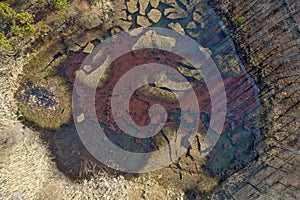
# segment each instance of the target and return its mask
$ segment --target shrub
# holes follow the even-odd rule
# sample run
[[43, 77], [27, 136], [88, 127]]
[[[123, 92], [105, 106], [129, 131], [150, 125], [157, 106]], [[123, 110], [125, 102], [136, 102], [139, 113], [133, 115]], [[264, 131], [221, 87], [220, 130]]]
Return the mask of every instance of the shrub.
[[17, 14], [15, 10], [11, 8], [9, 4], [7, 3], [0, 2], [0, 20], [2, 20], [4, 22], [9, 22], [13, 20], [15, 18], [16, 14]]
[[0, 20], [2, 21], [2, 25], [5, 29], [5, 27], [9, 27], [8, 33], [10, 32], [15, 35], [21, 38], [22, 38], [27, 35], [32, 34], [36, 32], [36, 30], [33, 24], [34, 24], [34, 15], [24, 11], [19, 12], [19, 13], [14, 10], [14, 9], [10, 7], [10, 5], [6, 3], [0, 2]]
[[69, 7], [69, 4], [67, 0], [54, 0], [54, 7], [60, 11], [65, 10]]
[[236, 22], [238, 26], [239, 26], [243, 25], [245, 21], [245, 17], [239, 17]]
[[31, 35], [35, 33], [36, 33], [36, 28], [32, 25], [21, 26], [19, 25], [13, 24], [11, 27], [11, 33], [20, 38], [24, 38], [26, 36]]
[[67, 0], [54, 0], [54, 7], [59, 11], [60, 15], [64, 18], [66, 18], [68, 14], [68, 9], [70, 6], [70, 5]]
[[21, 38], [23, 38], [27, 35], [30, 35], [36, 33], [36, 29], [33, 24], [34, 22], [34, 16], [31, 14], [27, 12], [21, 11], [22, 12], [18, 13], [13, 21], [13, 25], [11, 27], [11, 32], [15, 35]]
[[37, 33], [37, 31], [34, 25], [34, 15], [24, 11], [18, 12], [11, 8], [9, 4], [8, 3], [0, 2], [0, 29], [5, 30], [1, 32], [1, 45], [0, 43], [1, 48], [4, 48], [8, 50], [12, 50], [11, 41], [8, 36], [14, 35], [20, 38], [24, 38], [26, 36]]
[[34, 23], [34, 15], [31, 14], [27, 12], [22, 11], [16, 15], [16, 18], [21, 25], [30, 25]]
[[2, 49], [10, 51], [10, 52], [13, 51], [13, 48], [10, 40], [6, 38], [5, 34], [3, 33], [5, 32], [0, 32], [0, 49]]
[[39, 22], [38, 22], [37, 26], [37, 30], [39, 34], [43, 34], [42, 35], [50, 31], [50, 27], [46, 21], [42, 20]]

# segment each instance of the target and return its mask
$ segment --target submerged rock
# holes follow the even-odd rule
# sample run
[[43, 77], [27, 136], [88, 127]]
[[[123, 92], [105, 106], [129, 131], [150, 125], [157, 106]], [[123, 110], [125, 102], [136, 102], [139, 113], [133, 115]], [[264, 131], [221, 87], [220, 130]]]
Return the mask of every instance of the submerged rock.
[[186, 29], [196, 29], [197, 27], [196, 23], [193, 21], [192, 21], [188, 23], [186, 27]]
[[70, 97], [71, 93], [69, 88], [66, 83], [63, 79], [56, 77], [58, 78], [52, 78], [48, 80], [42, 80], [38, 82], [33, 82], [29, 81], [24, 83], [16, 94], [16, 99], [18, 100], [18, 104], [19, 110], [22, 116], [27, 120], [34, 123], [39, 126], [43, 128], [52, 129], [58, 129], [60, 126], [69, 122], [71, 118], [71, 99]]
[[194, 69], [194, 70], [186, 68], [187, 67], [179, 66], [178, 68], [179, 72], [183, 74], [184, 76], [189, 77], [195, 78], [197, 80], [203, 80], [203, 79], [198, 70]]
[[201, 14], [195, 11], [193, 14], [193, 19], [194, 21], [199, 23], [201, 26], [201, 27], [205, 27], [205, 25], [204, 20], [202, 15], [201, 17]]

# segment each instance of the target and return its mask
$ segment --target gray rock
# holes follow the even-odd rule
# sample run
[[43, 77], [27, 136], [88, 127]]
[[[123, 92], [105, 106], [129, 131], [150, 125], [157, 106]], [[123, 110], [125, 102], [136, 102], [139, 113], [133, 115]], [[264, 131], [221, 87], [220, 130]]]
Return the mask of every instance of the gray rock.
[[146, 8], [147, 8], [149, 4], [149, 0], [140, 0], [138, 1], [139, 3], [139, 12], [141, 15], [145, 15], [146, 13], [145, 14]]
[[168, 26], [177, 32], [181, 34], [185, 34], [185, 32], [181, 25], [177, 22], [175, 23], [170, 23]]
[[131, 0], [127, 2], [127, 8], [128, 12], [133, 14], [134, 13], [138, 11], [137, 2], [136, 0]]
[[83, 51], [84, 53], [88, 53], [89, 54], [93, 51], [94, 47], [95, 46], [91, 43], [89, 43], [85, 48]]
[[178, 0], [185, 6], [189, 5], [188, 4], [188, 1], [186, 0]]
[[127, 18], [127, 20], [131, 21], [132, 19], [132, 15], [128, 15]]
[[119, 14], [117, 16], [120, 18], [118, 19], [127, 20], [127, 15], [126, 10], [123, 10], [117, 13]]
[[160, 2], [170, 5], [174, 7], [178, 6], [177, 7], [179, 6], [177, 4], [175, 0], [161, 0]]
[[157, 9], [152, 9], [148, 14], [149, 19], [153, 21], [155, 23], [156, 23], [160, 20], [162, 15], [160, 11]]
[[115, 26], [119, 26], [120, 27], [125, 31], [126, 31], [131, 27], [132, 23], [132, 22], [120, 20], [118, 22], [117, 20], [114, 24]]
[[187, 17], [187, 12], [183, 9], [180, 7], [179, 6], [172, 8], [168, 8], [164, 10], [164, 14], [167, 18], [172, 19], [176, 19], [183, 18]]
[[0, 138], [0, 145], [3, 145], [7, 143], [7, 139], [6, 138], [2, 138], [1, 140]]
[[148, 27], [152, 24], [151, 23], [147, 17], [143, 16], [139, 16], [141, 15], [137, 16], [137, 24], [143, 27]]
[[159, 4], [160, 1], [158, 0], [150, 0], [150, 3], [152, 7], [157, 8]]

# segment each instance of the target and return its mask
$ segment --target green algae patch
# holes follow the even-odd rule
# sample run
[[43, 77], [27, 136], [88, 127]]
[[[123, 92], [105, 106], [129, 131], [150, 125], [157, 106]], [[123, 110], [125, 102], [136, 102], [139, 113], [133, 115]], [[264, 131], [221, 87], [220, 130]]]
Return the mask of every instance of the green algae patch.
[[29, 80], [24, 83], [16, 94], [16, 98], [18, 103], [19, 112], [24, 119], [33, 123], [42, 128], [51, 129], [58, 129], [60, 126], [69, 122], [71, 118], [71, 93], [70, 89], [65, 82], [61, 77], [58, 76], [33, 82]]
[[245, 17], [240, 17], [236, 20], [236, 24], [239, 26], [242, 26], [245, 22], [246, 21]]

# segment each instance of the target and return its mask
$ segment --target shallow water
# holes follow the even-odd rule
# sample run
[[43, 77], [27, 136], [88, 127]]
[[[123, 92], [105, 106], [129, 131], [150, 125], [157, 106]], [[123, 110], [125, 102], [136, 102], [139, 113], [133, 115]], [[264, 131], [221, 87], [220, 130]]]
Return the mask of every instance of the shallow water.
[[[221, 73], [226, 89], [227, 101], [228, 99], [226, 121], [223, 133], [215, 147], [208, 157], [206, 168], [214, 175], [218, 175], [225, 177], [249, 163], [256, 155], [254, 148], [256, 138], [259, 133], [258, 123], [259, 119], [258, 112], [260, 108], [260, 103], [258, 99], [258, 90], [250, 76], [247, 73], [225, 28], [222, 22], [210, 7], [204, 1], [200, 1], [196, 7], [188, 11], [187, 17], [172, 20], [163, 16], [158, 23], [151, 25], [155, 27], [166, 27], [171, 22], [175, 23], [178, 22], [183, 28], [192, 20], [195, 9], [201, 10], [202, 23], [196, 22], [197, 27], [193, 29], [184, 29], [187, 35], [191, 36], [200, 44], [211, 51], [211, 56]], [[58, 166], [60, 170], [73, 175], [78, 176], [83, 168], [83, 164], [85, 161], [101, 165], [84, 148], [75, 132], [76, 132], [73, 124], [65, 126], [59, 131], [54, 132], [46, 132], [46, 140], [49, 144]], [[110, 94], [108, 85], [112, 88], [115, 82], [121, 74], [118, 74], [120, 70], [115, 70], [106, 87], [97, 91], [98, 98], [96, 100], [98, 120], [101, 125], [105, 129], [108, 136], [115, 144], [123, 148], [131, 151], [142, 152], [152, 151], [156, 149], [155, 138], [150, 139], [139, 142], [135, 139], [126, 135], [118, 130], [111, 130], [110, 125], [114, 123], [106, 108], [110, 106], [106, 104]], [[180, 122], [179, 118], [178, 105], [168, 105], [160, 99], [154, 98], [147, 100], [139, 98], [137, 96], [132, 98], [135, 100], [135, 105], [140, 105], [140, 107], [135, 107], [136, 116], [149, 115], [146, 111], [152, 103], [163, 103], [166, 109], [170, 111], [169, 115], [175, 125]], [[87, 55], [80, 50], [79, 52], [70, 52], [67, 60], [61, 67], [61, 71], [73, 85], [75, 76], [74, 72], [80, 68], [81, 63]], [[185, 77], [190, 81], [202, 86], [203, 90], [197, 90], [202, 103], [200, 106], [200, 110], [205, 117], [202, 118], [199, 129], [203, 132], [207, 131], [210, 115], [210, 107], [209, 94], [205, 89], [205, 83], [196, 80], [190, 77]], [[135, 66], [139, 64], [138, 56], [145, 56], [146, 52], [139, 54], [133, 54], [133, 58], [128, 57], [125, 59], [120, 58], [112, 68], [119, 66], [118, 63], [126, 63], [130, 66]], [[161, 61], [175, 67], [178, 63], [166, 60], [154, 53], [152, 59], [156, 61], [159, 56]], [[138, 27], [135, 14], [133, 14], [133, 22], [132, 29]], [[170, 6], [161, 3], [158, 9], [162, 11]]]

